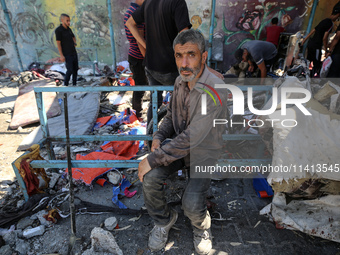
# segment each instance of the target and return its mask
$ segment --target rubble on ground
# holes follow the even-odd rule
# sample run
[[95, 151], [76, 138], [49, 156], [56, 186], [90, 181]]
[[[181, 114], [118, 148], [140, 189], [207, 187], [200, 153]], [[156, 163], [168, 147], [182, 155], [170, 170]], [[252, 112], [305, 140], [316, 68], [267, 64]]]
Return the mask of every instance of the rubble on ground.
[[[45, 169], [50, 180], [49, 185], [44, 191], [52, 200], [47, 209], [40, 210], [32, 215], [24, 217], [11, 226], [6, 227], [7, 234], [3, 235], [4, 243], [0, 248], [0, 254], [12, 254], [16, 252], [20, 254], [41, 254], [52, 253], [67, 254], [70, 233], [68, 191], [69, 187], [67, 177], [64, 169]], [[121, 254], [127, 250], [135, 252], [138, 248], [138, 255], [147, 250], [147, 231], [151, 230], [152, 226], [150, 218], [143, 216], [139, 223], [140, 216], [132, 218], [113, 213], [109, 214], [96, 211], [94, 215], [86, 214], [86, 209], [77, 210], [77, 238], [77, 254], [113, 254]], [[75, 181], [75, 195], [85, 201], [89, 201], [114, 208], [118, 208], [112, 200], [113, 195], [112, 190], [114, 186], [120, 184], [123, 176], [131, 182], [138, 180], [137, 169], [106, 169], [102, 175], [96, 177], [88, 186], [81, 180]], [[231, 189], [223, 182], [213, 182], [208, 196], [216, 202], [218, 201], [221, 213], [219, 218], [218, 213], [212, 214], [212, 218], [218, 223], [225, 221], [231, 221], [235, 211], [243, 212], [242, 206], [248, 202], [246, 196], [236, 200], [231, 195], [233, 190], [242, 197], [240, 186], [244, 185], [243, 181]], [[101, 96], [101, 100], [96, 118], [112, 116], [117, 119], [129, 108], [131, 109], [131, 93], [110, 93], [110, 95]], [[0, 184], [0, 212], [14, 211], [24, 207], [25, 203], [18, 181]], [[177, 173], [164, 184], [167, 200], [175, 205], [179, 204], [185, 185], [187, 174], [184, 169], [182, 175], [178, 177]], [[229, 158], [249, 158], [256, 153], [256, 141], [241, 141], [236, 143], [231, 143], [224, 149], [224, 157]], [[104, 125], [96, 127], [93, 122], [89, 134], [98, 135], [128, 134], [134, 128], [126, 124], [117, 122], [112, 125]], [[103, 142], [86, 142], [71, 145], [71, 159], [76, 159], [78, 155], [87, 155], [98, 150], [102, 150]], [[137, 195], [131, 198], [125, 197], [121, 199], [128, 208], [140, 209], [143, 205], [141, 184], [137, 182], [132, 186]], [[333, 93], [326, 93], [328, 98], [322, 100], [324, 105], [331, 107], [338, 114], [338, 97]], [[61, 143], [54, 143], [53, 149], [57, 159], [67, 159], [66, 145]], [[314, 95], [322, 90], [325, 86], [320, 82], [311, 84]], [[262, 93], [253, 100], [260, 106], [265, 100]], [[142, 147], [134, 158], [139, 159], [145, 156], [146, 149]], [[213, 230], [223, 236], [223, 225], [216, 224]], [[257, 128], [235, 131], [241, 133], [258, 133]], [[178, 243], [184, 238], [179, 230], [174, 234]], [[42, 148], [39, 154], [47, 160], [48, 156], [46, 149]], [[59, 217], [54, 214], [49, 216], [51, 208], [58, 208]], [[98, 85], [107, 83], [93, 79], [92, 84]], [[118, 99], [125, 104], [117, 104], [117, 95], [125, 100]], [[227, 225], [229, 230], [235, 228], [233, 224]], [[96, 182], [97, 178], [104, 180], [101, 184]], [[107, 79], [110, 86], [115, 81]], [[243, 241], [237, 240], [240, 246], [244, 245]], [[124, 230], [124, 226], [130, 226], [130, 230]], [[184, 227], [188, 227], [191, 223], [185, 222]], [[138, 232], [139, 241], [135, 238]], [[244, 226], [249, 223], [244, 220]], [[218, 228], [222, 226], [222, 232]], [[144, 242], [141, 246], [139, 242]], [[120, 233], [119, 228], [123, 229]], [[252, 118], [251, 114], [248, 118]]]

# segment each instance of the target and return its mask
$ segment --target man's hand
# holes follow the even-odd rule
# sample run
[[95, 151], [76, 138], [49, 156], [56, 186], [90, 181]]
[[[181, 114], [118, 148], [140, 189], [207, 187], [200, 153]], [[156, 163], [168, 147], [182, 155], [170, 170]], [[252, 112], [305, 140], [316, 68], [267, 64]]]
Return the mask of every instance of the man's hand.
[[253, 72], [254, 70], [254, 65], [249, 65], [248, 70], [249, 72]]
[[63, 56], [60, 57], [60, 62], [65, 62], [65, 57]]
[[153, 152], [160, 147], [161, 143], [162, 142], [158, 139], [154, 139], [152, 143], [151, 150], [151, 152]]
[[138, 176], [141, 182], [143, 182], [143, 178], [145, 174], [149, 172], [151, 169], [151, 168], [147, 159], [148, 158], [144, 158], [139, 164], [138, 169]]

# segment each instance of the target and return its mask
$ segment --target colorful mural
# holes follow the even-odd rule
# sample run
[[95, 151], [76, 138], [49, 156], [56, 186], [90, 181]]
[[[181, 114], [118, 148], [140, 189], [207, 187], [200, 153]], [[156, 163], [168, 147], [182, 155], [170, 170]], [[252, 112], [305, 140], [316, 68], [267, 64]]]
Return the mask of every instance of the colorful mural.
[[[71, 17], [71, 26], [77, 39], [78, 47], [97, 48], [99, 61], [111, 65], [112, 61], [110, 30], [107, 6], [107, 1], [101, 0], [61, 0], [57, 1], [39, 0], [6, 0], [24, 67], [28, 66], [35, 58], [35, 49], [42, 48], [40, 57], [44, 60], [58, 56], [56, 45], [54, 31], [59, 24], [59, 17], [61, 13], [68, 13]], [[279, 1], [271, 0], [216, 0], [216, 8], [214, 28], [214, 41], [223, 42], [218, 54], [220, 58], [218, 63], [219, 69], [225, 71], [234, 63], [233, 52], [248, 40], [258, 39], [262, 40], [266, 38], [265, 29], [273, 17], [279, 17], [279, 25], [286, 25], [287, 32], [293, 33], [306, 28], [314, 0], [303, 0], [299, 1], [293, 0]], [[123, 24], [123, 16], [130, 3], [129, 1], [117, 0], [111, 0], [112, 10], [112, 15], [117, 62], [127, 60], [128, 46]], [[211, 15], [211, 0], [186, 0], [189, 10], [189, 16], [194, 29], [201, 31], [208, 40]], [[5, 22], [3, 10], [0, 10], [0, 48], [6, 52], [6, 56], [0, 56], [0, 64], [5, 63], [8, 68], [17, 70], [16, 54], [10, 40], [7, 26]], [[329, 15], [333, 6], [339, 0], [319, 1], [313, 26]], [[90, 58], [86, 53], [79, 53], [84, 58]]]
[[286, 8], [283, 8], [280, 6], [270, 4], [264, 5], [264, 2], [262, 2], [262, 10], [254, 10], [252, 11], [246, 10], [238, 20], [235, 27], [239, 29], [238, 31], [231, 31], [227, 28], [226, 23], [226, 19], [223, 15], [223, 21], [222, 28], [225, 34], [225, 44], [228, 45], [234, 42], [232, 39], [235, 35], [242, 34], [244, 35], [244, 39], [239, 43], [237, 49], [243, 45], [246, 41], [251, 40], [259, 40], [264, 39], [263, 33], [266, 26], [270, 25], [271, 19], [276, 16], [281, 21], [280, 25], [285, 27], [292, 21], [291, 17], [286, 13], [293, 10], [294, 10], [296, 6], [290, 6]]

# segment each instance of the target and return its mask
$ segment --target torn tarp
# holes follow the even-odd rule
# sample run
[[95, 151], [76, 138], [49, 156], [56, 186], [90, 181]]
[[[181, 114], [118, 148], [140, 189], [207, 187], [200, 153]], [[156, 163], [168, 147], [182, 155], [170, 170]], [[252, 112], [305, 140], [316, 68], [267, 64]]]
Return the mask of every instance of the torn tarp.
[[94, 128], [99, 128], [105, 125], [112, 117], [113, 116], [105, 116], [107, 117], [103, 117], [97, 118]]
[[[139, 149], [139, 141], [114, 141], [107, 143], [100, 147], [105, 151], [92, 152], [84, 156], [79, 154], [76, 155], [76, 160], [128, 160], [134, 157], [137, 153]], [[85, 184], [90, 185], [94, 179], [108, 172], [112, 168], [72, 168], [72, 175], [75, 180], [82, 180]], [[66, 171], [67, 174], [67, 168]]]
[[97, 129], [105, 125], [110, 126], [118, 125], [123, 124], [131, 124], [138, 120], [137, 116], [136, 115], [135, 110], [132, 110], [129, 108], [121, 112], [117, 115], [101, 117], [102, 118], [97, 118], [96, 123], [94, 127], [94, 129]]
[[139, 149], [139, 141], [110, 141], [112, 142], [105, 143], [105, 144], [101, 146], [101, 149], [104, 151], [102, 152], [113, 154], [120, 156], [125, 157], [130, 159], [136, 155]]
[[262, 215], [268, 215], [270, 219], [274, 221], [277, 228], [284, 228], [294, 230], [298, 230], [307, 234], [338, 242], [340, 242], [340, 195], [330, 195], [312, 200], [294, 200], [288, 203], [285, 193], [275, 193], [272, 203], [263, 208], [260, 213]]
[[127, 208], [118, 198], [119, 195], [128, 197], [129, 198], [133, 197], [136, 193], [137, 191], [130, 192], [128, 189], [130, 188], [131, 184], [126, 178], [123, 178], [119, 186], [114, 186], [113, 189], [113, 195], [112, 202], [122, 209], [127, 209]]
[[[72, 175], [73, 179], [83, 181], [85, 184], [90, 185], [94, 179], [104, 174], [110, 170], [112, 168], [72, 168]], [[84, 156], [79, 154], [76, 155], [76, 160], [129, 160], [130, 158], [122, 156], [119, 156], [111, 153], [101, 152], [92, 152]], [[67, 168], [65, 171], [66, 175], [68, 171], [68, 169]]]

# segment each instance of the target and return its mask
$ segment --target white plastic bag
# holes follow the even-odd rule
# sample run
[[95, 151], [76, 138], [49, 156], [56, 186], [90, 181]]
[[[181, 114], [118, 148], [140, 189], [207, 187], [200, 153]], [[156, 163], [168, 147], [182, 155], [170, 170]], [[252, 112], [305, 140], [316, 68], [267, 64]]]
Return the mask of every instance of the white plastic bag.
[[326, 78], [328, 74], [330, 67], [332, 63], [332, 59], [330, 55], [329, 57], [328, 57], [323, 61], [322, 68], [320, 72], [320, 77], [322, 78]]

